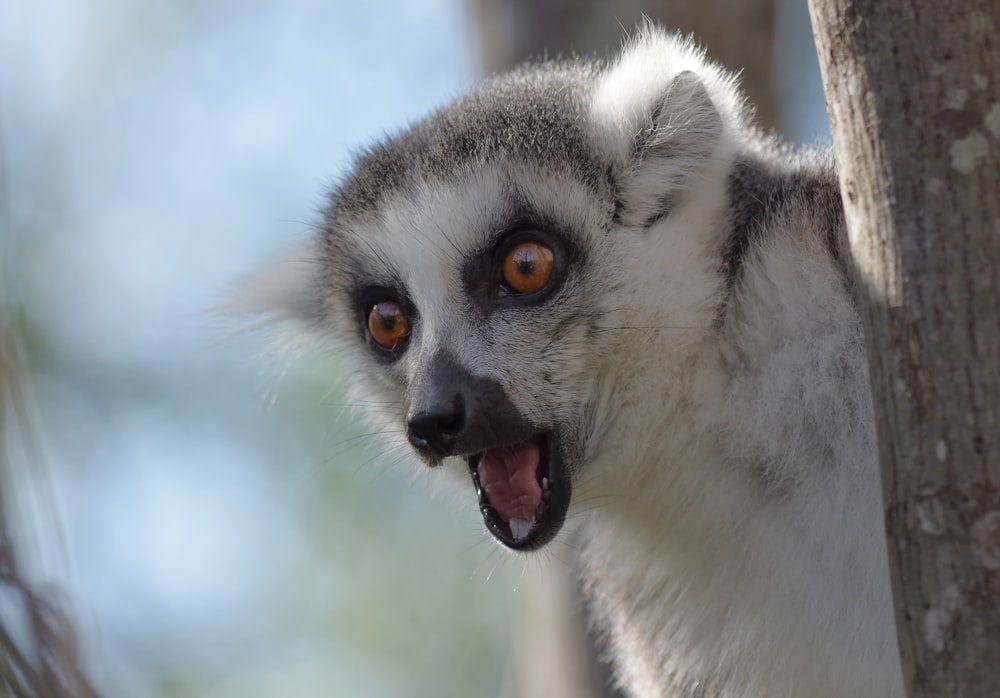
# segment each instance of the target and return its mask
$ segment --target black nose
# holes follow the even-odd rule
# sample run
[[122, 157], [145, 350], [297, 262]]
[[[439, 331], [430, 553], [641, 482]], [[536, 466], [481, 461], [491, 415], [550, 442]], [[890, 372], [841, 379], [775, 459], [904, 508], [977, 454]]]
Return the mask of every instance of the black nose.
[[451, 401], [432, 404], [411, 415], [407, 421], [407, 437], [413, 447], [434, 457], [444, 457], [453, 455], [455, 446], [466, 425], [466, 414], [464, 402], [460, 396], [455, 396]]

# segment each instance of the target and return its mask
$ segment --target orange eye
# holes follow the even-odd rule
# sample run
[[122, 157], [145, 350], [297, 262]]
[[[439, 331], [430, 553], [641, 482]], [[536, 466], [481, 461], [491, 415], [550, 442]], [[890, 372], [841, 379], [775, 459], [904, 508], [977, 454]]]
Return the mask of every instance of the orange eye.
[[509, 251], [503, 261], [502, 271], [503, 281], [514, 292], [522, 294], [534, 293], [544, 288], [552, 276], [554, 269], [554, 253], [550, 248], [541, 243], [533, 241], [527, 241], [518, 244]]
[[393, 350], [405, 344], [410, 334], [410, 326], [408, 317], [400, 304], [393, 301], [382, 301], [375, 304], [368, 313], [368, 330], [374, 342], [383, 348]]

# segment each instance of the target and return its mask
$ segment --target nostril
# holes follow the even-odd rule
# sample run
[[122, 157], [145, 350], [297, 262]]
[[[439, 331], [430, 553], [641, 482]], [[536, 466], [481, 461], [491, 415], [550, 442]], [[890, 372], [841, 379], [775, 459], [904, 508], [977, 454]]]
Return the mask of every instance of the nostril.
[[407, 436], [412, 446], [420, 450], [430, 451], [436, 455], [445, 456], [452, 454], [456, 443], [464, 428], [466, 420], [464, 406], [460, 398], [456, 398], [451, 404], [438, 404], [415, 413], [407, 420]]

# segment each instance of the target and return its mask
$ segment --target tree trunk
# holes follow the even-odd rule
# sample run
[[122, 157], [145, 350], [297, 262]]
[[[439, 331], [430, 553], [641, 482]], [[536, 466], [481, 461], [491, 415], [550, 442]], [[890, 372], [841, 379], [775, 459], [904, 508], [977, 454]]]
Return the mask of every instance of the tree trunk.
[[826, 92], [860, 302], [863, 308], [876, 413], [899, 645], [909, 697], [1000, 696], [1000, 165], [1000, 3], [995, 0], [809, 0]]

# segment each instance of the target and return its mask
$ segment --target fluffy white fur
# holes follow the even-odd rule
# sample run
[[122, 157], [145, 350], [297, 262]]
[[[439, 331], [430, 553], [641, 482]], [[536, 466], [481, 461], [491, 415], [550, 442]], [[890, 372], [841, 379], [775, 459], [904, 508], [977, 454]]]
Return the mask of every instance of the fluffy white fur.
[[[732, 230], [731, 172], [746, 152], [765, 160], [783, 157], [756, 142], [734, 81], [683, 42], [647, 28], [630, 44], [617, 63], [588, 77], [585, 132], [619, 186], [621, 214], [609, 232], [610, 198], [597, 197], [576, 169], [504, 154], [456, 167], [458, 174], [432, 175], [380, 196], [374, 210], [330, 219], [331, 244], [317, 246], [297, 289], [283, 286], [275, 305], [307, 315], [310, 325], [337, 339], [362, 367], [358, 389], [370, 404], [397, 405], [420, 384], [429, 361], [445, 348], [473, 373], [496, 381], [527, 420], [559, 426], [571, 454], [575, 496], [562, 536], [580, 546], [584, 583], [600, 625], [607, 630], [618, 681], [635, 698], [714, 695], [729, 698], [902, 698], [884, 540], [871, 408], [861, 327], [845, 278], [816, 221], [817, 211], [803, 201], [779, 205], [745, 255], [732, 288], [719, 254]], [[586, 255], [586, 268], [571, 271], [557, 303], [534, 313], [475, 315], [463, 298], [463, 265], [502, 216], [512, 192], [567, 230]], [[404, 285], [420, 315], [406, 353], [389, 366], [371, 363], [337, 261], [346, 251], [374, 278]], [[465, 459], [444, 461], [469, 490]], [[397, 411], [376, 415], [403, 432], [405, 416]]]

